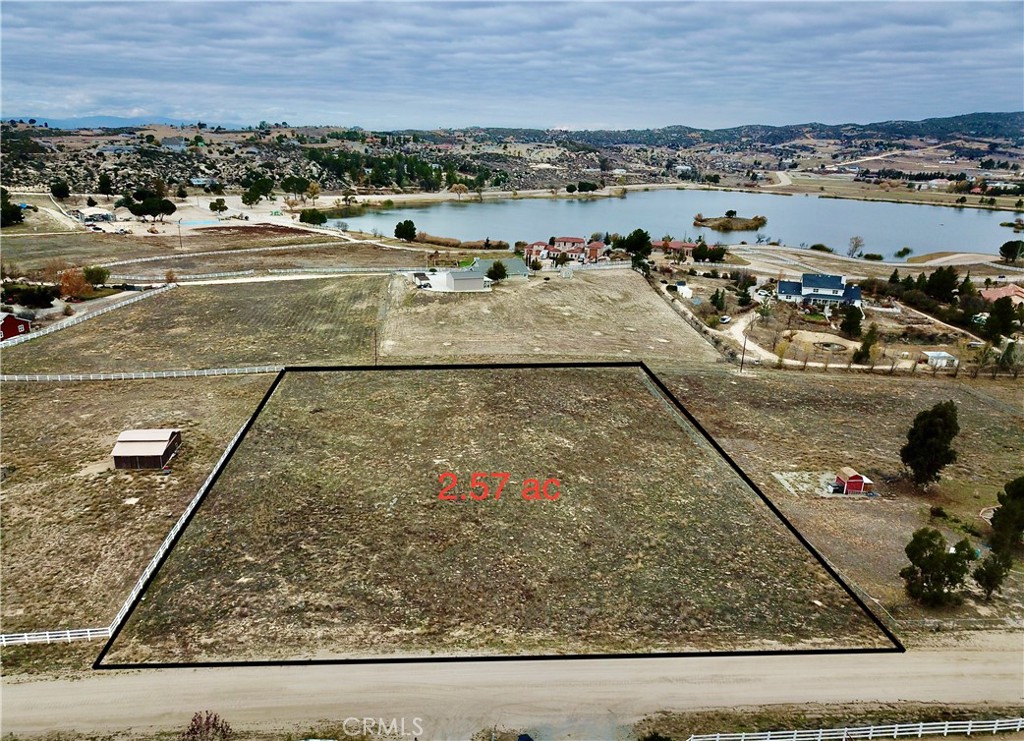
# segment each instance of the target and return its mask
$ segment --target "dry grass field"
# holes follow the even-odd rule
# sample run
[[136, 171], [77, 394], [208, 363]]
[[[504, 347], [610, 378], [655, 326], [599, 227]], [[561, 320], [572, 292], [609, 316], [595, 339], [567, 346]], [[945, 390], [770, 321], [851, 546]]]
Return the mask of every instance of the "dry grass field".
[[201, 286], [184, 286], [54, 334], [15, 346], [4, 352], [4, 373], [104, 372], [320, 363], [364, 363], [373, 359], [372, 332], [386, 296], [387, 278], [378, 276], [351, 276], [339, 278]]
[[483, 358], [493, 362], [507, 359], [540, 361], [565, 359], [618, 360], [664, 359], [680, 365], [716, 363], [718, 356], [637, 273], [627, 270], [579, 272], [570, 280], [554, 276], [550, 281], [532, 277], [529, 281], [506, 281], [487, 294], [433, 294], [413, 289], [404, 281], [392, 281], [390, 309], [382, 335], [381, 356], [398, 363], [423, 359], [427, 362], [465, 362]]
[[[430, 251], [413, 248], [397, 248], [387, 249], [374, 244], [336, 240], [292, 247], [286, 249], [251, 252], [236, 250], [220, 250], [216, 255], [192, 255], [180, 253], [171, 259], [111, 268], [114, 274], [128, 274], [162, 280], [169, 268], [179, 276], [183, 275], [248, 270], [262, 271], [272, 269], [314, 269], [342, 267], [405, 268], [427, 269], [426, 261]], [[459, 261], [473, 257], [507, 257], [507, 253], [488, 253], [453, 252], [441, 254], [438, 265], [458, 265]]]
[[[2, 537], [0, 542], [2, 598], [2, 633], [105, 626], [110, 622], [156, 548], [210, 471], [229, 440], [253, 411], [271, 381], [271, 375], [222, 378], [62, 384], [4, 383], [2, 429], [3, 458]], [[172, 473], [113, 471], [110, 453], [118, 434], [126, 428], [174, 427], [182, 429], [184, 445], [172, 463]]]
[[[76, 265], [86, 265], [137, 258], [215, 250], [231, 251], [251, 247], [266, 247], [303, 244], [314, 245], [332, 241], [330, 237], [304, 230], [278, 226], [210, 227], [184, 230], [180, 243], [177, 227], [173, 222], [156, 223], [160, 234], [145, 234], [146, 225], [136, 222], [118, 222], [112, 226], [129, 229], [134, 233], [125, 235], [80, 231], [64, 234], [24, 235], [9, 239], [5, 228], [4, 262], [29, 270], [41, 268], [48, 260], [59, 258]], [[121, 272], [143, 266], [152, 271], [161, 270], [154, 275], [162, 276], [167, 267], [177, 267], [174, 261], [118, 267]]]
[[[637, 368], [293, 372], [281, 383], [123, 630], [106, 662], [272, 659], [345, 656], [585, 653], [887, 646], [887, 639], [703, 438], [674, 411]], [[439, 475], [448, 470], [460, 477], [454, 493], [468, 494], [471, 472], [506, 472], [512, 475], [501, 499], [439, 501]], [[561, 483], [557, 501], [525, 501], [521, 482], [552, 477]]]
[[[942, 529], [955, 540], [965, 537], [982, 546], [989, 528], [977, 515], [982, 508], [996, 503], [996, 494], [1006, 482], [1024, 474], [1024, 399], [1019, 384], [1009, 381], [962, 380], [768, 371], [740, 377], [721, 373], [664, 374], [664, 380], [721, 444], [833, 564], [895, 613], [915, 619], [927, 615], [907, 601], [898, 572], [907, 563], [903, 549], [916, 528], [929, 525]], [[948, 399], [956, 400], [961, 431], [954, 443], [960, 459], [943, 471], [941, 481], [924, 495], [894, 479], [903, 471], [898, 452], [916, 413]], [[882, 496], [874, 499], [828, 499], [792, 495], [772, 474], [797, 471], [832, 472], [847, 464], [873, 479]], [[928, 616], [973, 618], [1012, 615], [1024, 618], [1024, 581], [1015, 573], [1008, 594], [988, 604], [976, 598], [947, 613], [931, 611]], [[951, 517], [945, 520], [928, 517], [931, 506], [942, 506]]]

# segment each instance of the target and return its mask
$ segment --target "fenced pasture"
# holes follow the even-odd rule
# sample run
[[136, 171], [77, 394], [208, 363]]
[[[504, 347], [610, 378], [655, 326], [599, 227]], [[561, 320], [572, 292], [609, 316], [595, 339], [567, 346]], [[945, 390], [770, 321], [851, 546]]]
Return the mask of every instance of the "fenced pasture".
[[552, 273], [525, 281], [508, 280], [487, 294], [442, 294], [419, 291], [398, 282], [392, 284], [391, 307], [382, 333], [381, 352], [391, 362], [467, 362], [485, 358], [488, 362], [583, 360], [667, 360], [683, 366], [714, 364], [720, 355], [677, 316], [671, 307], [648, 286], [639, 274], [629, 270], [577, 271], [571, 280]]
[[[273, 378], [265, 375], [167, 380], [49, 384], [7, 382], [3, 383], [3, 537], [0, 541], [0, 586], [2, 590], [2, 633], [10, 633], [99, 627], [108, 625], [139, 573], [242, 422], [249, 416]], [[179, 427], [185, 441], [166, 476], [157, 471], [113, 470], [110, 453], [118, 434], [126, 428]]]
[[373, 333], [385, 296], [386, 276], [348, 276], [338, 279], [311, 280], [180, 287], [171, 292], [5, 351], [4, 372], [10, 374], [127, 372], [335, 362], [365, 362], [373, 356]]
[[[704, 651], [887, 648], [893, 645], [864, 611], [637, 366], [592, 368], [543, 368], [287, 371], [113, 643], [104, 665], [389, 657], [700, 652]], [[440, 501], [446, 471], [459, 477], [454, 493], [466, 495], [474, 472], [509, 475], [502, 499]], [[524, 481], [558, 479], [558, 500], [528, 501], [521, 496]]]

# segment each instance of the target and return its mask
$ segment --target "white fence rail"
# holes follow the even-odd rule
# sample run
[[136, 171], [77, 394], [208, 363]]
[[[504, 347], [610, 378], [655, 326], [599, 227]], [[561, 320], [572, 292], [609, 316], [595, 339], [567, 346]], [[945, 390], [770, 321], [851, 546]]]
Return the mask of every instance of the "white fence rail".
[[106, 639], [110, 637], [124, 619], [136, 598], [145, 586], [146, 582], [154, 572], [163, 556], [170, 548], [176, 537], [209, 488], [215, 475], [241, 436], [245, 428], [244, 423], [234, 435], [208, 476], [177, 521], [165, 537], [157, 551], [151, 559], [135, 584], [128, 597], [109, 626], [95, 629], [77, 629], [28, 633], [16, 633], [0, 635], [0, 646], [64, 642], [69, 642], [79, 640]]
[[135, 600], [144, 588], [148, 580], [155, 571], [164, 555], [171, 547], [175, 539], [198, 505], [212, 483], [215, 476], [246, 429], [247, 422], [239, 428], [226, 447], [210, 473], [184, 511], [164, 539], [157, 551], [146, 566], [129, 595], [108, 628], [111, 634], [115, 631], [124, 619]]
[[56, 374], [8, 374], [0, 375], [0, 381], [51, 382], [104, 381], [180, 378], [269, 373], [278, 373], [284, 366], [257, 366], [246, 367], [192, 370], [147, 371], [141, 372], [102, 373]]
[[[199, 274], [175, 275], [175, 280], [179, 282], [191, 280], [200, 280], [251, 275], [257, 272], [253, 269], [247, 270], [223, 272]], [[112, 275], [108, 279], [108, 284], [121, 282], [130, 283], [138, 282], [149, 283], [160, 281], [160, 277], [150, 276]]]
[[424, 272], [428, 270], [422, 266], [416, 267], [369, 267], [316, 267], [283, 269], [267, 269], [269, 274], [307, 274], [382, 273], [389, 274], [403, 272]]
[[65, 329], [109, 312], [157, 295], [173, 289], [176, 285], [172, 283], [159, 288], [147, 291], [126, 300], [80, 315], [71, 317], [49, 326], [41, 330], [11, 338], [0, 343], [0, 349], [12, 346]]
[[962, 735], [969, 735], [981, 733], [1018, 732], [1024, 730], [1024, 718], [1019, 717], [1010, 719], [957, 721], [926, 723], [917, 723], [794, 731], [770, 731], [764, 732], [691, 735], [687, 741], [844, 741], [848, 739], [862, 739]]
[[80, 640], [107, 639], [111, 634], [110, 626], [101, 628], [50, 631], [31, 633], [17, 633], [0, 635], [0, 646], [20, 645], [40, 643], [69, 643], [73, 641]]

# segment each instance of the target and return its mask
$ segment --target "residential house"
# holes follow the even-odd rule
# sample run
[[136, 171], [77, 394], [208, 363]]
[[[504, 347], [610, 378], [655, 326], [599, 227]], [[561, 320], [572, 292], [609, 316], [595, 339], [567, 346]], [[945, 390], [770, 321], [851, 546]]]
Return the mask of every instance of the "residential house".
[[[500, 258], [506, 270], [506, 275], [507, 279], [527, 279], [531, 274], [525, 262], [518, 257]], [[475, 258], [472, 265], [473, 270], [481, 271], [486, 275], [495, 262], [499, 260]]]
[[862, 302], [860, 286], [846, 284], [846, 276], [804, 273], [799, 281], [779, 281], [777, 291], [779, 301], [820, 306], [831, 305], [852, 305], [860, 307]]
[[554, 242], [554, 247], [561, 251], [566, 251], [575, 248], [583, 248], [586, 242], [583, 238], [575, 237], [557, 237]]
[[979, 291], [979, 295], [985, 300], [989, 302], [993, 302], [1004, 297], [1009, 297], [1012, 303], [1015, 308], [1024, 303], [1024, 287], [1016, 284], [1009, 284], [996, 288], [990, 288]]
[[547, 242], [538, 241], [526, 246], [524, 250], [524, 259], [527, 264], [531, 263], [535, 260], [542, 260], [548, 257], [549, 246]]

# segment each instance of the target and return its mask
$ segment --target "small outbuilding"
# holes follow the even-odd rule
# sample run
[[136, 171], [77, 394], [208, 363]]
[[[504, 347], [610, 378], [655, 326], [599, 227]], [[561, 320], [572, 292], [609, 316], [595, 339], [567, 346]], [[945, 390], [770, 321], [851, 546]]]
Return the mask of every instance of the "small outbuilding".
[[872, 491], [873, 487], [873, 481], [849, 467], [844, 467], [839, 469], [834, 482], [833, 487], [839, 493], [847, 494], [864, 493], [868, 493]]
[[950, 353], [943, 351], [924, 351], [922, 354], [926, 363], [933, 368], [955, 368], [958, 364], [958, 359]]
[[486, 277], [483, 271], [472, 269], [471, 270], [451, 271], [445, 274], [446, 290], [456, 292], [481, 291], [486, 289]]
[[159, 469], [165, 467], [181, 445], [182, 439], [180, 429], [138, 429], [124, 431], [120, 434], [112, 452], [116, 469]]

